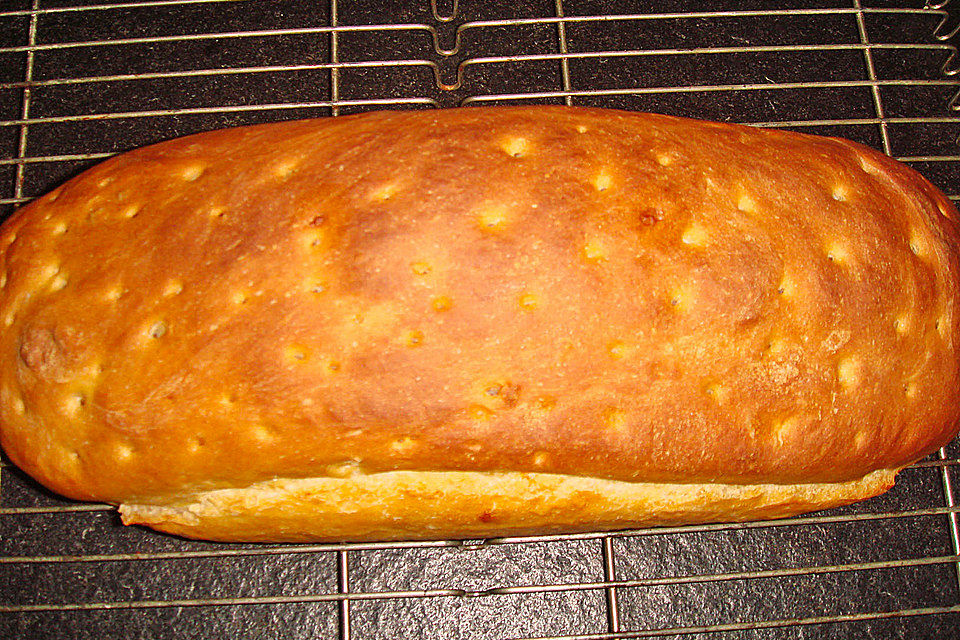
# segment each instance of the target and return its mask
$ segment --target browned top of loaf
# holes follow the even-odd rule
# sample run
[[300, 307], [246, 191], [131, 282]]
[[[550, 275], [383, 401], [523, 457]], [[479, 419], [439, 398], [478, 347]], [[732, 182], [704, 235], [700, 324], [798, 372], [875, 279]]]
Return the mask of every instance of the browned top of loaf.
[[953, 435], [958, 409], [957, 212], [943, 196], [910, 169], [860, 145], [837, 140], [641, 114], [541, 107], [371, 114], [219, 131], [160, 144], [109, 160], [20, 211], [1, 228], [0, 379], [4, 447], [14, 461], [61, 493], [104, 500], [161, 499], [172, 494], [283, 477], [327, 476], [395, 469], [535, 471], [640, 481], [819, 482], [856, 478], [876, 468], [901, 466], [931, 450]]

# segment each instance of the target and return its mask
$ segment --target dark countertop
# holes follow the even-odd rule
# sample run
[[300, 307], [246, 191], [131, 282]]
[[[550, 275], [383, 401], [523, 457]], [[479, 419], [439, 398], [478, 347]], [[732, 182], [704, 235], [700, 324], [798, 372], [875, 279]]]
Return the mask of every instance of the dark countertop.
[[[960, 83], [950, 72], [960, 68], [952, 40], [941, 41], [960, 21], [917, 1], [812, 2], [623, 2], [604, 0], [460, 1], [451, 20], [453, 0], [415, 0], [321, 2], [217, 0], [144, 2], [56, 0], [0, 1], [0, 215], [111, 154], [168, 138], [219, 127], [384, 108], [427, 108], [522, 102], [565, 103], [652, 111], [848, 137], [886, 151], [918, 169], [956, 200], [960, 198], [960, 118], [950, 106]], [[876, 500], [788, 521], [467, 543], [448, 542], [389, 545], [227, 545], [191, 542], [136, 528], [123, 528], [116, 513], [100, 505], [79, 505], [50, 495], [6, 462], [0, 470], [0, 637], [37, 638], [527, 638], [689, 637], [694, 638], [960, 638], [960, 569], [945, 488], [960, 500], [960, 445], [955, 441], [947, 451], [903, 472], [895, 489]]]

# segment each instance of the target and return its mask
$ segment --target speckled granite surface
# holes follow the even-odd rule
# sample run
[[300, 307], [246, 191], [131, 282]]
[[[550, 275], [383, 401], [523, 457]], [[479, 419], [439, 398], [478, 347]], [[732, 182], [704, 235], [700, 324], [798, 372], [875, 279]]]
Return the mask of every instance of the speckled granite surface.
[[[455, 19], [437, 19], [429, 0], [309, 2], [297, 0], [189, 2], [81, 2], [76, 0], [0, 1], [0, 211], [2, 215], [110, 154], [172, 137], [224, 126], [383, 108], [426, 108], [522, 102], [565, 103], [652, 111], [845, 136], [885, 150], [915, 166], [951, 196], [960, 196], [960, 120], [948, 106], [960, 86], [941, 70], [953, 43], [933, 37], [956, 28], [959, 20], [910, 2], [832, 2], [616, 2], [605, 0], [459, 1]], [[347, 547], [225, 545], [191, 542], [121, 525], [113, 511], [53, 497], [5, 462], [0, 475], [0, 638], [464, 638], [588, 637], [795, 638], [960, 638], [960, 590], [944, 490], [946, 476], [960, 499], [960, 447], [953, 442], [946, 457], [902, 472], [897, 488], [877, 500], [788, 522], [458, 545], [449, 543]], [[437, 0], [440, 18], [454, 13], [451, 0]]]

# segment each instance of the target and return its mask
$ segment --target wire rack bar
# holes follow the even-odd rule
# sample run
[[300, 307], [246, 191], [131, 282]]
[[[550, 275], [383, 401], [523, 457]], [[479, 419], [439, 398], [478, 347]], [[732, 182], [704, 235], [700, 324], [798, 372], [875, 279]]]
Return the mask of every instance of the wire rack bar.
[[734, 581], [739, 580], [765, 579], [827, 574], [946, 564], [957, 561], [960, 556], [929, 557], [890, 561], [867, 562], [842, 565], [829, 565], [768, 570], [733, 572], [624, 580], [613, 580], [598, 582], [586, 582], [500, 587], [491, 588], [468, 594], [478, 594], [486, 596], [514, 594], [590, 590], [620, 588], [632, 588]]
[[859, 35], [864, 48], [864, 59], [869, 80], [875, 83], [870, 87], [877, 116], [880, 120], [879, 128], [884, 152], [888, 155], [892, 155], [890, 139], [885, 118], [879, 87], [876, 83], [877, 75], [871, 50], [869, 46], [870, 40], [867, 33], [861, 0], [852, 0], [857, 11], [856, 18]]
[[415, 98], [341, 100], [337, 103], [327, 100], [241, 105], [231, 105], [212, 107], [176, 108], [138, 111], [97, 113], [72, 116], [54, 116], [16, 120], [0, 121], [0, 127], [39, 124], [152, 117], [209, 114], [222, 114], [253, 111], [321, 108], [330, 108], [336, 104], [340, 106], [378, 106], [419, 104], [437, 106], [437, 102], [429, 98]]
[[[870, 117], [868, 118], [851, 118], [808, 120], [764, 121], [734, 121], [743, 125], [767, 128], [788, 128], [846, 126], [864, 126], [877, 125], [882, 121], [878, 118]], [[115, 156], [118, 152], [91, 152], [75, 154], [57, 154], [38, 156], [26, 156], [22, 158], [0, 158], [0, 166], [28, 163], [51, 163], [71, 161], [99, 160]], [[911, 117], [907, 118], [886, 118], [885, 122], [889, 125], [945, 124], [956, 123], [956, 119], [943, 117]], [[960, 156], [894, 156], [901, 161], [951, 161], [960, 159]], [[951, 464], [949, 460], [944, 462], [934, 461], [927, 463], [917, 463], [911, 466], [921, 466], [925, 464]], [[413, 101], [413, 103], [435, 106], [430, 100]], [[339, 101], [339, 105], [358, 104], [357, 101]], [[31, 121], [35, 124], [46, 122], [45, 118]], [[8, 464], [0, 460], [0, 468]], [[313, 104], [300, 103], [304, 106], [316, 106]], [[5, 126], [13, 126], [11, 121]], [[23, 198], [24, 202], [30, 198]]]
[[[102, 152], [85, 154], [69, 154], [53, 156], [41, 156], [12, 159], [0, 160], [0, 166], [36, 164], [43, 163], [52, 163], [106, 159], [120, 153]], [[960, 162], [960, 155], [955, 156], [894, 156], [894, 159], [904, 163], [939, 163]], [[14, 198], [0, 199], [0, 203], [11, 203], [16, 204], [28, 202], [33, 198], [27, 196], [19, 196]], [[953, 460], [927, 462], [927, 466], [940, 466], [956, 464]], [[775, 123], [763, 123], [765, 127], [790, 126], [794, 125], [779, 125]]]
[[[587, 22], [658, 21], [672, 20], [739, 19], [753, 17], [790, 17], [855, 14], [858, 10], [854, 8], [829, 8], [823, 9], [733, 10], [727, 11], [678, 12], [666, 13], [593, 15], [470, 21], [459, 25], [455, 34], [453, 46], [448, 48], [440, 46], [437, 31], [428, 25], [415, 25], [429, 31], [434, 41], [436, 51], [439, 55], [450, 56], [455, 55], [461, 51], [463, 34], [469, 30], [504, 27], [545, 25], [553, 23], [573, 24]], [[950, 16], [946, 11], [923, 9], [897, 8], [863, 8], [863, 12], [869, 14], [915, 14], [927, 16], [933, 15], [940, 18], [940, 22], [936, 28], [938, 31]]]
[[960, 561], [958, 555], [915, 558], [896, 560], [751, 571], [744, 571], [622, 580], [499, 586], [476, 590], [459, 588], [415, 590], [375, 591], [350, 592], [343, 563], [348, 562], [345, 550], [338, 557], [338, 592], [273, 596], [258, 596], [234, 598], [207, 598], [50, 604], [0, 605], [0, 612], [22, 612], [33, 611], [127, 609], [187, 606], [217, 606], [337, 601], [347, 604], [351, 601], [389, 600], [437, 597], [481, 598], [522, 594], [609, 590], [616, 588], [638, 588], [794, 577], [880, 570], [948, 564]]
[[838, 15], [852, 14], [933, 15], [942, 19], [938, 28], [947, 21], [949, 14], [945, 11], [924, 9], [878, 8], [837, 8], [833, 9], [801, 9], [733, 11], [685, 12], [650, 14], [628, 14], [526, 18], [465, 22], [457, 27], [453, 46], [449, 48], [442, 47], [439, 42], [439, 34], [434, 26], [422, 23], [388, 23], [368, 25], [344, 25], [218, 32], [159, 36], [150, 36], [54, 43], [0, 48], [0, 53], [49, 50], [83, 47], [115, 46], [133, 44], [151, 44], [182, 41], [315, 34], [331, 32], [409, 31], [426, 33], [432, 41], [435, 53], [442, 56], [453, 56], [461, 51], [463, 33], [470, 30], [518, 26], [552, 25], [561, 23], [565, 25], [588, 22], [646, 21], [688, 19], [708, 19], [715, 18], [738, 19], [749, 17], [768, 17]]
[[151, 553], [88, 554], [80, 555], [40, 556], [0, 556], [0, 564], [63, 563], [150, 561], [223, 558], [240, 557], [331, 553], [347, 550], [381, 551], [388, 549], [418, 549], [452, 547], [460, 549], [464, 546], [460, 541], [447, 540], [424, 542], [420, 541], [377, 543], [329, 544], [268, 546], [250, 548], [234, 547], [188, 551], [174, 551]]
[[[505, 56], [491, 56], [469, 57], [458, 65], [458, 83], [447, 84], [437, 81], [438, 88], [451, 87], [456, 90], [462, 82], [463, 70], [471, 66], [487, 64], [548, 61], [558, 60], [566, 69], [570, 60], [605, 58], [744, 54], [855, 51], [867, 52], [875, 50], [906, 51], [931, 51], [954, 52], [954, 46], [947, 44], [883, 43], [879, 44], [861, 43], [807, 44], [696, 47], [689, 48], [627, 49], [575, 52], [567, 51], [565, 30], [560, 38], [560, 53], [520, 54]], [[112, 74], [0, 83], [0, 89], [10, 89], [95, 83], [248, 74], [372, 67], [428, 66], [438, 78], [440, 65], [433, 60], [412, 58], [369, 60], [341, 63], [337, 61], [336, 46], [332, 46], [331, 63], [280, 65], [261, 65], [121, 74]], [[338, 29], [330, 29], [331, 45], [337, 42]], [[0, 53], [10, 53], [0, 48]]]
[[929, 468], [933, 467], [937, 468], [941, 468], [960, 465], [960, 459], [947, 458], [946, 451], [942, 449], [937, 454], [942, 457], [938, 460], [926, 461], [921, 461], [910, 466], [913, 468]]
[[[248, 548], [231, 548], [211, 550], [162, 552], [156, 553], [96, 554], [49, 556], [12, 556], [0, 557], [0, 564], [67, 563], [87, 563], [197, 559], [204, 559], [283, 555], [308, 555], [339, 552], [343, 544], [320, 544], [318, 545], [289, 545], [281, 547]], [[418, 543], [396, 543], [396, 547], [389, 543], [381, 543], [371, 547], [367, 550], [381, 550], [393, 548], [416, 548], [459, 547], [454, 541], [425, 545]]]
[[[591, 97], [637, 95], [659, 95], [685, 93], [707, 93], [737, 91], [791, 90], [802, 89], [847, 88], [897, 86], [957, 86], [956, 81], [942, 80], [839, 80], [839, 81], [719, 84], [709, 85], [665, 86], [609, 89], [592, 89], [565, 91], [548, 91], [517, 93], [491, 94], [466, 97], [461, 103], [465, 104], [494, 101], [502, 101], [537, 98], [562, 98], [568, 95], [575, 97]], [[6, 124], [0, 121], [0, 126]]]
[[106, 152], [97, 152], [93, 153], [69, 154], [64, 154], [40, 156], [26, 156], [15, 158], [0, 158], [0, 166], [18, 165], [27, 164], [38, 163], [76, 161], [97, 160], [112, 157], [116, 153]]
[[[6, 516], [102, 511], [107, 511], [115, 509], [114, 505], [103, 503], [71, 503], [73, 504], [24, 507], [0, 507], [0, 516]], [[943, 468], [960, 465], [960, 459], [947, 458], [943, 451], [941, 459], [917, 462], [907, 467], [903, 471], [931, 468]], [[912, 511], [879, 513], [875, 514], [859, 514], [847, 517], [851, 519], [892, 517], [898, 514], [923, 516], [935, 513], [930, 508]], [[783, 519], [756, 521], [752, 523], [735, 523], [706, 525], [712, 527], [726, 527], [741, 528], [758, 523], [765, 523], [774, 526], [778, 523], [786, 521]], [[626, 535], [635, 535], [637, 531], [672, 532], [689, 529], [685, 527], [657, 527], [652, 529], [632, 530]], [[474, 544], [485, 545], [497, 540], [520, 541], [538, 539], [538, 537], [512, 537], [508, 538], [490, 538]], [[792, 519], [804, 522], [826, 522], [830, 521], [815, 516]], [[556, 539], [559, 534], [550, 534], [547, 538]], [[956, 505], [947, 505], [948, 509], [956, 508]], [[0, 563], [5, 562], [4, 558], [0, 556]], [[580, 538], [582, 534], [571, 534]], [[361, 548], [371, 548], [364, 544]], [[453, 544], [463, 545], [462, 541]], [[342, 548], [341, 544], [334, 548]]]
[[438, 8], [438, 0], [430, 0], [431, 10], [434, 19], [439, 22], [449, 22], [455, 19], [459, 12], [458, 0], [451, 0], [451, 8], [450, 12], [445, 14], [440, 12]]
[[[949, 20], [945, 16], [935, 28], [932, 35], [939, 40], [948, 40], [960, 32], [960, 22], [947, 32], [944, 28]], [[929, 0], [926, 0], [924, 10], [938, 10], [946, 8], [951, 0], [945, 0], [940, 3], [934, 3]]]
[[[727, 18], [807, 15], [812, 16], [830, 14], [839, 15], [853, 13], [854, 9], [839, 7], [835, 8], [809, 8], [749, 10], [665, 12], [658, 13], [628, 14], [579, 15], [564, 17], [563, 21], [572, 22], [594, 20], [614, 21], [631, 20], [657, 20], [683, 18]], [[123, 9], [135, 9], [183, 5], [221, 4], [247, 2], [252, 0], [146, 0], [142, 2], [112, 3], [0, 11], [0, 18], [61, 13], [77, 13]], [[919, 14], [949, 17], [944, 4], [939, 6], [929, 5], [925, 8], [868, 7], [863, 10], [867, 13]], [[473, 27], [536, 23], [546, 18], [519, 18], [495, 20], [478, 20], [462, 23]], [[444, 17], [433, 11], [435, 19], [440, 22], [449, 22], [456, 18], [458, 12], [457, 1], [453, 0], [453, 11]], [[437, 7], [436, 0], [431, 0], [431, 7]]]
[[928, 156], [895, 156], [895, 158], [904, 163], [917, 162], [937, 163], [940, 162], [953, 162], [960, 161], [960, 155], [932, 155]]
[[[455, 82], [444, 82], [441, 64], [428, 59], [393, 59], [340, 62], [338, 58], [338, 39], [336, 31], [330, 31], [331, 63], [249, 66], [216, 68], [59, 78], [34, 81], [0, 83], [0, 89], [36, 88], [54, 86], [67, 86], [111, 82], [133, 82], [189, 78], [222, 77], [281, 72], [292, 73], [308, 71], [330, 70], [332, 87], [331, 99], [335, 104], [339, 99], [339, 74], [342, 69], [421, 67], [433, 75], [435, 87], [440, 91], [449, 92], [459, 90], [464, 84], [467, 70], [481, 65], [560, 61], [564, 92], [571, 90], [569, 60], [706, 55], [721, 55], [842, 51], [862, 51], [867, 57], [872, 49], [887, 50], [923, 50], [955, 52], [951, 44], [880, 44], [781, 45], [771, 46], [705, 47], [686, 49], [642, 49], [581, 52], [567, 52], [565, 31], [559, 34], [560, 53], [477, 57], [468, 58], [457, 64]], [[572, 104], [572, 95], [565, 98], [567, 104]]]
[[93, 5], [41, 8], [35, 7], [29, 10], [0, 11], [0, 17], [29, 16], [62, 13], [74, 13], [122, 9], [138, 9], [148, 7], [160, 7], [184, 5], [221, 4], [229, 3], [248, 2], [252, 0], [144, 0], [143, 2], [125, 3], [108, 3], [100, 5]]
[[[828, 8], [824, 9], [793, 9], [673, 12], [641, 14], [618, 14], [550, 17], [468, 21], [458, 26], [455, 33], [453, 46], [448, 48], [440, 46], [438, 34], [431, 25], [405, 25], [424, 29], [431, 33], [437, 54], [447, 56], [455, 55], [461, 51], [463, 34], [470, 30], [519, 26], [547, 25], [553, 23], [573, 24], [587, 22], [658, 21], [672, 20], [737, 19], [756, 17], [791, 17], [856, 14], [857, 8]], [[935, 16], [941, 20], [935, 29], [939, 30], [950, 16], [946, 11], [923, 9], [901, 8], [863, 8], [862, 12], [869, 14], [893, 14]]]
[[[337, 554], [338, 580], [338, 595], [346, 596], [350, 595], [349, 563], [348, 550], [339, 550]], [[347, 596], [339, 600], [339, 640], [350, 640], [351, 636], [350, 611], [350, 600]]]
[[203, 598], [156, 600], [146, 600], [53, 604], [17, 605], [0, 605], [0, 613], [17, 613], [51, 611], [80, 611], [146, 609], [185, 607], [238, 606], [254, 605], [303, 604], [322, 602], [337, 602], [347, 600], [369, 600], [444, 597], [462, 596], [462, 590], [452, 589], [434, 589], [350, 594], [330, 593], [229, 598]]
[[886, 619], [948, 614], [960, 612], [960, 604], [948, 607], [932, 607], [900, 610], [885, 612], [878, 612], [770, 620], [745, 623], [733, 623], [687, 627], [677, 627], [649, 630], [599, 634], [551, 636], [541, 636], [534, 638], [525, 638], [516, 640], [625, 640], [629, 639], [715, 633], [730, 631], [752, 631], [793, 626], [805, 626]]
[[[338, 34], [336, 30], [332, 30], [329, 36], [330, 58], [331, 65], [330, 72], [330, 84], [331, 116], [335, 117], [339, 115], [339, 104], [340, 100], [339, 89], [339, 76], [340, 72], [338, 50]], [[339, 595], [350, 593], [349, 556], [348, 550], [341, 548], [337, 553], [337, 584]], [[350, 603], [347, 599], [343, 599], [338, 602], [338, 640], [351, 640]], [[330, 26], [334, 29], [338, 26], [338, 5], [337, 0], [330, 0]]]
[[[572, 88], [568, 56], [568, 48], [566, 34], [566, 24], [563, 22], [557, 22], [558, 46], [559, 52], [561, 56], [560, 61], [561, 69], [562, 89], [569, 92]], [[556, 17], [563, 18], [564, 14], [562, 0], [555, 0], [555, 9]], [[458, 66], [458, 76], [457, 80], [458, 84], [462, 84], [462, 75], [463, 65]], [[573, 106], [573, 96], [568, 96], [564, 99], [566, 106]]]
[[617, 589], [613, 584], [617, 582], [616, 573], [615, 551], [613, 546], [612, 537], [608, 535], [602, 538], [602, 554], [605, 588], [604, 587], [608, 619], [608, 630], [611, 632], [617, 632], [621, 630]]
[[[285, 73], [326, 70], [337, 71], [347, 68], [379, 68], [383, 67], [436, 66], [432, 62], [425, 60], [413, 60], [407, 59], [364, 61], [340, 63], [335, 60], [329, 63], [291, 65], [254, 66], [216, 69], [202, 69], [162, 72], [151, 72], [136, 74], [120, 74], [93, 76], [74, 78], [63, 78], [26, 82], [0, 83], [0, 89], [37, 88], [43, 87], [88, 84], [111, 82], [131, 82], [162, 79], [174, 79], [219, 76], [229, 76], [268, 73]], [[336, 41], [335, 34], [331, 34], [331, 43]]]
[[115, 509], [114, 506], [106, 504], [95, 504], [81, 503], [77, 504], [37, 507], [4, 507], [0, 508], [0, 516], [27, 515], [61, 513], [69, 513], [107, 511]]
[[[389, 549], [453, 547], [470, 550], [478, 550], [492, 546], [558, 541], [595, 540], [614, 535], [621, 538], [655, 536], [667, 536], [680, 534], [774, 528], [809, 525], [838, 524], [906, 518], [938, 517], [960, 512], [960, 505], [911, 510], [843, 515], [824, 515], [734, 523], [720, 523], [622, 530], [612, 534], [608, 532], [591, 532], [490, 538], [479, 541], [448, 540], [440, 541], [413, 541], [382, 543], [348, 543], [305, 545], [266, 546], [249, 549], [228, 549], [142, 553], [99, 554], [78, 556], [72, 555], [0, 556], [0, 564], [111, 562], [238, 556], [275, 555], [346, 551], [372, 551]], [[104, 505], [87, 511], [109, 511], [114, 507]], [[55, 513], [50, 510], [39, 513]]]
[[[679, 533], [693, 533], [778, 527], [786, 527], [809, 524], [847, 523], [906, 517], [937, 516], [960, 511], [960, 506], [953, 507], [934, 507], [922, 509], [876, 513], [865, 513], [845, 515], [832, 515], [812, 516], [732, 523], [718, 523], [694, 525], [687, 525], [626, 530], [619, 532], [622, 537], [637, 536], [664, 535]], [[587, 540], [603, 537], [607, 533], [598, 532], [594, 533], [556, 534], [540, 536], [525, 536], [493, 538], [485, 540], [483, 544], [509, 544], [521, 542], [543, 542], [553, 540]]]
[[[443, 83], [438, 79], [438, 88], [447, 91], [460, 89], [464, 81], [466, 70], [470, 67], [487, 64], [520, 63], [560, 60], [563, 65], [572, 60], [682, 56], [777, 53], [793, 53], [839, 51], [862, 51], [866, 56], [872, 50], [913, 50], [954, 51], [950, 45], [921, 45], [889, 44], [881, 45], [859, 44], [834, 44], [830, 45], [762, 45], [746, 47], [702, 47], [687, 49], [647, 49], [615, 50], [549, 54], [530, 54], [506, 56], [496, 56], [468, 58], [459, 64], [457, 70], [457, 79], [455, 83]], [[432, 62], [426, 62], [439, 78], [440, 67]], [[875, 75], [868, 82], [907, 82], [894, 80], [878, 81]], [[565, 85], [564, 90], [570, 91]]]
[[[948, 526], [953, 550], [955, 555], [960, 555], [960, 524], [958, 524], [958, 517], [956, 512], [947, 514]], [[957, 506], [952, 484], [947, 465], [941, 468], [941, 477], [944, 494], [944, 499], [947, 507], [952, 508]], [[958, 600], [960, 600], [960, 561], [955, 565], [957, 576]], [[945, 448], [941, 448], [938, 452], [938, 455], [942, 461], [948, 457]]]
[[[334, 30], [329, 33], [330, 58], [330, 99], [333, 104], [331, 108], [331, 115], [335, 116], [339, 115], [339, 74], [340, 72], [338, 52], [338, 32]], [[330, 0], [330, 25], [333, 29], [338, 26], [338, 15], [337, 0]]]
[[[13, 198], [23, 198], [24, 170], [24, 165], [19, 163], [16, 167]], [[28, 129], [27, 124], [20, 125], [18, 144], [18, 157], [23, 159], [27, 154], [27, 143]], [[30, 108], [31, 92], [30, 87], [23, 88], [21, 107], [22, 121], [27, 122], [30, 118]], [[27, 53], [26, 60], [25, 81], [28, 85], [32, 80], [33, 75], [34, 55], [32, 51]], [[28, 31], [28, 44], [33, 46], [36, 42], [37, 26], [37, 20], [34, 14], [30, 20]], [[37, 9], [39, 0], [32, 0], [32, 8]]]
[[[681, 93], [813, 89], [853, 88], [879, 86], [957, 86], [957, 82], [942, 80], [846, 80], [839, 81], [729, 84], [649, 87], [591, 90], [549, 91], [468, 96], [460, 102], [464, 104], [537, 98], [592, 97], [627, 95], [660, 95]], [[395, 98], [329, 101], [311, 101], [207, 107], [191, 107], [119, 112], [109, 112], [8, 120], [0, 120], [0, 127], [98, 120], [108, 120], [165, 116], [308, 108], [328, 108], [334, 106], [378, 106], [412, 104], [440, 106], [435, 99], [427, 97]]]
[[0, 53], [18, 53], [31, 51], [38, 52], [90, 47], [107, 47], [142, 44], [179, 43], [192, 41], [225, 40], [243, 38], [260, 38], [295, 35], [318, 35], [336, 32], [353, 32], [357, 33], [377, 31], [423, 31], [429, 33], [433, 28], [427, 25], [409, 24], [379, 24], [381, 25], [330, 26], [305, 27], [201, 33], [135, 37], [81, 41], [60, 42], [22, 46], [2, 47]]

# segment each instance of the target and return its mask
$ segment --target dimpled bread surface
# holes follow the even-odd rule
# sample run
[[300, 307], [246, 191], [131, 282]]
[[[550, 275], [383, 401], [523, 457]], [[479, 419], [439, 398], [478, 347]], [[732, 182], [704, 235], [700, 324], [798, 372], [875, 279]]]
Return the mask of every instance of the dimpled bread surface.
[[578, 530], [783, 516], [867, 498], [891, 487], [895, 471], [941, 446], [956, 433], [958, 412], [957, 211], [943, 195], [912, 170], [866, 147], [840, 140], [643, 114], [557, 107], [515, 107], [372, 114], [237, 128], [182, 138], [111, 158], [20, 210], [0, 227], [0, 413], [3, 447], [12, 461], [46, 486], [71, 498], [119, 503], [125, 520], [188, 536], [226, 540], [344, 540], [449, 537]]

